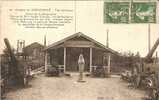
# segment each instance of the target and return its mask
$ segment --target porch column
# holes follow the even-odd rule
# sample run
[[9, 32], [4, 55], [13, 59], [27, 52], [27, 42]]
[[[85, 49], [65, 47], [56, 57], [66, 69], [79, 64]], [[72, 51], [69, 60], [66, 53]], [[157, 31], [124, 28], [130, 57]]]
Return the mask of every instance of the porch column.
[[65, 74], [66, 66], [66, 47], [64, 47], [64, 72]]
[[111, 54], [109, 52], [108, 57], [108, 75], [110, 75], [110, 70], [111, 58]]
[[92, 48], [90, 48], [90, 72], [92, 72]]
[[45, 71], [47, 74], [47, 66], [48, 58], [47, 60], [48, 56], [47, 58], [48, 55], [46, 50], [45, 52]]

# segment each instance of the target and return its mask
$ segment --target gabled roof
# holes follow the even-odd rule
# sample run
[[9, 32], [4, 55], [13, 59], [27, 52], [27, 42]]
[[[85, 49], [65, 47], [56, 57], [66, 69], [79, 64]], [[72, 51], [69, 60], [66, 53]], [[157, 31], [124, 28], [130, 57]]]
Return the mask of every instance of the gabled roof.
[[39, 47], [45, 48], [43, 47], [45, 46], [37, 42], [33, 42], [35, 43], [31, 43], [31, 44], [26, 46], [26, 47], [23, 48], [25, 49], [31, 49]]
[[47, 50], [53, 47], [65, 42], [66, 41], [78, 36], [79, 37], [83, 37], [92, 42], [104, 49], [111, 52], [112, 53], [119, 55], [119, 53], [115, 51], [110, 48], [109, 48], [97, 41], [84, 34], [80, 32], [79, 32], [77, 33], [76, 33], [63, 39], [52, 44], [46, 47], [44, 50]]

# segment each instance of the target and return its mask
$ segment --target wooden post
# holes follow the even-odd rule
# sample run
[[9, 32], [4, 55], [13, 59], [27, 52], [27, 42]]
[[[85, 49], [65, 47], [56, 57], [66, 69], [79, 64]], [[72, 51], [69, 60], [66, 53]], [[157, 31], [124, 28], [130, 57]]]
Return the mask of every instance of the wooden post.
[[109, 30], [107, 28], [107, 36], [106, 47], [109, 48]]
[[108, 55], [108, 70], [107, 68], [108, 72], [108, 77], [110, 74], [110, 69], [111, 57], [110, 52]]
[[48, 59], [47, 54], [48, 56], [47, 51], [45, 51], [45, 71], [47, 74], [47, 65]]
[[156, 52], [156, 60], [155, 62], [157, 65], [158, 61], [158, 52]]
[[66, 47], [64, 47], [64, 74], [66, 70]]
[[92, 48], [90, 48], [90, 72], [92, 72]]

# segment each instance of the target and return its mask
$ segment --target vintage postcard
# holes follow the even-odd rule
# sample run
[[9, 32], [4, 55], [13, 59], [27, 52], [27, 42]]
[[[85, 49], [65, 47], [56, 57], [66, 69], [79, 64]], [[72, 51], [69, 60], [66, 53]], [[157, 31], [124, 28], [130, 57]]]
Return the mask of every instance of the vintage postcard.
[[1, 72], [0, 83], [1, 87], [0, 91], [2, 100], [159, 100], [159, 21], [159, 0], [65, 0], [0, 0], [0, 68]]

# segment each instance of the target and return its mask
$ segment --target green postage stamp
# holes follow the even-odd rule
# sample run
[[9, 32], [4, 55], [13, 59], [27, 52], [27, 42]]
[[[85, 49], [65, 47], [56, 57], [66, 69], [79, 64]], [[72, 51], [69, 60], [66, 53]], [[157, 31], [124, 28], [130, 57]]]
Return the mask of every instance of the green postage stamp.
[[121, 2], [123, 3], [119, 2], [104, 2], [104, 23], [128, 23], [129, 17], [129, 3], [127, 2]]
[[156, 21], [156, 2], [106, 2], [105, 0], [104, 5], [104, 23], [155, 23]]

